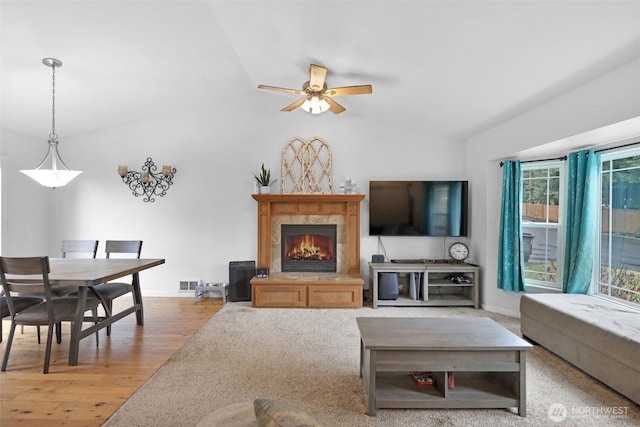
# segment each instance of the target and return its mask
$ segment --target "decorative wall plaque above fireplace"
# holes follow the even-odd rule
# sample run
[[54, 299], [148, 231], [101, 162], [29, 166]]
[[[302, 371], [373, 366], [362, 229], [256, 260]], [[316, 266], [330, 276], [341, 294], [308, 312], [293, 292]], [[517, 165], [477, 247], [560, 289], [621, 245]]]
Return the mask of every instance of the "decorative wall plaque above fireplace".
[[336, 272], [336, 256], [337, 226], [333, 224], [281, 224], [281, 272]]

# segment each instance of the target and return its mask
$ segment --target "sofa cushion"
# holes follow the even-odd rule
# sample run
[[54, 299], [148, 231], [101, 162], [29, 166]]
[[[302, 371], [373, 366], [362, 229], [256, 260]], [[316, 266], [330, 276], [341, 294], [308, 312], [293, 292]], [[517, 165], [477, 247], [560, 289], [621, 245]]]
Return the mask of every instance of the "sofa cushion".
[[607, 353], [609, 357], [623, 364], [629, 364], [630, 360], [635, 360], [640, 350], [640, 312], [616, 303], [592, 296], [577, 294], [526, 294], [521, 298], [520, 307], [521, 313], [559, 332], [563, 332], [584, 345]]
[[259, 398], [254, 401], [254, 406], [257, 424], [258, 427], [283, 427], [322, 426], [322, 424], [306, 412], [300, 409], [282, 402], [275, 401], [268, 399]]

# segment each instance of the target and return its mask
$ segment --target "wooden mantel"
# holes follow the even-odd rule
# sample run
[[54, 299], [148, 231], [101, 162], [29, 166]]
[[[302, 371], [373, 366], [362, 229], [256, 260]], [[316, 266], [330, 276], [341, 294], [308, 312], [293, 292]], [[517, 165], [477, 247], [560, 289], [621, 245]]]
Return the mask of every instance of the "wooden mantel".
[[[321, 308], [362, 308], [362, 289], [364, 282], [360, 276], [360, 203], [364, 198], [363, 194], [261, 194], [252, 196], [258, 203], [258, 267], [268, 267], [271, 272], [268, 278], [253, 278], [250, 282], [252, 286], [252, 306], [257, 307], [298, 307]], [[316, 223], [324, 223], [338, 222], [343, 234], [337, 273], [282, 273], [278, 264], [280, 258], [275, 247], [279, 247], [279, 225], [285, 221], [312, 221]]]
[[346, 225], [346, 250], [345, 269], [347, 274], [360, 274], [360, 203], [364, 198], [364, 194], [257, 194], [252, 196], [258, 203], [258, 267], [267, 267], [272, 270], [271, 238], [272, 234], [272, 216], [279, 215], [293, 215], [297, 216], [314, 215], [340, 215], [345, 217]]

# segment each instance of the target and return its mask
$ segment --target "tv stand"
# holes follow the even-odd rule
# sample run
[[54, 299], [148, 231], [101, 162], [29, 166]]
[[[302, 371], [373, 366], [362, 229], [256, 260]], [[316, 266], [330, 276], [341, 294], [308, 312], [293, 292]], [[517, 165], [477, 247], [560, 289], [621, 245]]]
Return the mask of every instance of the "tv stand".
[[[373, 308], [380, 306], [470, 306], [479, 309], [480, 267], [474, 264], [460, 263], [439, 263], [435, 262], [405, 263], [396, 262], [384, 263], [375, 263], [369, 262], [369, 285], [370, 297], [373, 302]], [[402, 292], [396, 300], [382, 300], [378, 298], [378, 281], [379, 273], [395, 273], [407, 275], [414, 273], [418, 273], [416, 280], [417, 290], [417, 299], [410, 298], [406, 292]], [[463, 278], [465, 280], [450, 280], [451, 276]]]

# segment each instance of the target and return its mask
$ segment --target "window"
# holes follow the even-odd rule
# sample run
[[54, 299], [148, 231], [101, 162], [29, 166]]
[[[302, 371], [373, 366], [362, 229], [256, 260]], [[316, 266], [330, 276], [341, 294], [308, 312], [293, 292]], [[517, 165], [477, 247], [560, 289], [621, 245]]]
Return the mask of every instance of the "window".
[[601, 153], [602, 168], [601, 173], [601, 215], [598, 276], [599, 280], [596, 293], [610, 298], [620, 299], [626, 302], [640, 303], [640, 147]]
[[521, 193], [522, 213], [521, 222], [523, 237], [525, 268], [525, 281], [527, 286], [537, 286], [561, 289], [562, 285], [562, 269], [559, 265], [562, 258], [562, 230], [560, 218], [563, 214], [561, 201], [564, 195], [564, 163], [559, 161], [537, 162], [522, 165], [521, 180]]

